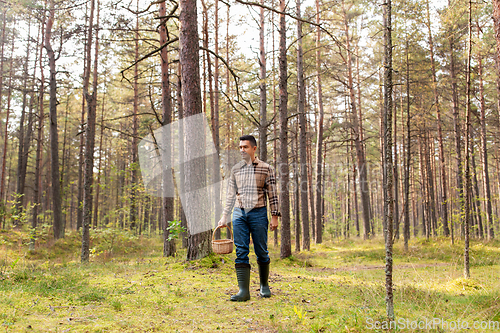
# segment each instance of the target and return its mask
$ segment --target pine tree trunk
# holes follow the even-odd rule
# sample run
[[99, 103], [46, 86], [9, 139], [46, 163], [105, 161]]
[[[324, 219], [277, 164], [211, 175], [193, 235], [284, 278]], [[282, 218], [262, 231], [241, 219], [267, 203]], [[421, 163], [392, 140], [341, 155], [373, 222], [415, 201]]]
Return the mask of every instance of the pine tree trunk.
[[366, 157], [364, 152], [361, 134], [361, 129], [362, 125], [359, 121], [356, 105], [356, 96], [353, 79], [352, 58], [351, 54], [349, 29], [347, 15], [344, 6], [344, 2], [342, 2], [342, 7], [344, 18], [344, 30], [346, 37], [346, 48], [347, 50], [346, 65], [348, 69], [348, 86], [351, 109], [351, 115], [354, 131], [354, 138], [357, 157], [358, 169], [361, 194], [361, 199], [363, 210], [363, 217], [365, 229], [364, 234], [364, 238], [366, 239], [370, 238], [370, 222], [371, 218], [370, 213], [370, 196], [368, 184], [367, 169]]
[[[78, 172], [78, 178], [77, 211], [77, 222], [76, 229], [78, 230], [82, 228], [83, 220], [83, 187], [84, 149], [85, 129], [84, 125], [85, 121], [85, 96], [82, 89], [81, 117], [80, 124], [80, 131], [79, 136], [80, 140], [79, 145]], [[83, 75], [85, 77], [87, 60], [86, 59], [87, 52], [85, 51], [83, 60], [84, 66]], [[87, 42], [88, 44], [87, 36], [85, 36], [84, 45], [84, 49], [87, 50]], [[86, 15], [88, 11], [88, 2], [86, 2]], [[85, 21], [85, 25], [89, 24], [88, 23], [87, 14]]]
[[[214, 106], [212, 124], [212, 132], [215, 148], [217, 153], [218, 159], [214, 159], [214, 170], [217, 174], [217, 180], [221, 182], [220, 167], [220, 149], [219, 112], [219, 99], [220, 95], [219, 86], [219, 58], [215, 56], [214, 63]], [[219, 41], [218, 37], [219, 31], [219, 20], [218, 16], [219, 10], [219, 1], [215, 0], [215, 16], [214, 45], [215, 54], [219, 55]], [[217, 204], [221, 202], [221, 190], [214, 192], [215, 212], [215, 216], [221, 216], [222, 212], [222, 205]], [[219, 240], [221, 236], [221, 229], [217, 229], [215, 236]], [[262, 141], [260, 149], [266, 149], [265, 144], [262, 148]]]
[[448, 213], [447, 196], [448, 188], [446, 172], [446, 164], [444, 150], [442, 128], [441, 110], [439, 100], [439, 95], [437, 85], [436, 66], [434, 56], [434, 47], [430, 16], [429, 0], [426, 1], [427, 15], [427, 21], [428, 35], [430, 50], [430, 54], [432, 78], [433, 84], [434, 102], [436, 109], [438, 134], [439, 152], [439, 156], [441, 176], [441, 205], [443, 213], [443, 230], [445, 237], [450, 235], [448, 224]]
[[[277, 133], [278, 121], [275, 121], [273, 128], [273, 135], [275, 139], [273, 142], [273, 163], [277, 168], [278, 154], [277, 137]], [[273, 71], [272, 87], [273, 97], [273, 118], [276, 119], [277, 117], [277, 109], [276, 86], [275, 71]], [[275, 29], [271, 29], [272, 49], [273, 50], [272, 55], [272, 68], [276, 68], [275, 63], [275, 59], [276, 59], [274, 50], [276, 50], [275, 45]], [[279, 230], [278, 228], [273, 231], [273, 244], [276, 249], [278, 246]], [[274, 17], [275, 12], [273, 10], [271, 13], [271, 24], [274, 28], [275, 24]], [[272, 6], [274, 9], [275, 3], [274, 5], [274, 0], [272, 0]], [[229, 8], [228, 11], [228, 18], [227, 22], [229, 22]], [[227, 47], [226, 53], [228, 49]]]
[[279, 6], [281, 13], [279, 16], [280, 20], [279, 27], [279, 118], [280, 127], [279, 134], [280, 149], [278, 170], [279, 174], [281, 223], [281, 240], [280, 257], [285, 258], [291, 255], [290, 217], [290, 208], [288, 187], [289, 179], [288, 150], [288, 107], [287, 109], [288, 97], [287, 85], [288, 77], [287, 69], [286, 24], [285, 16], [286, 0], [279, 0]]
[[[139, 103], [138, 80], [139, 71], [138, 70], [139, 48], [139, 16], [137, 13], [136, 18], [134, 45], [134, 70], [133, 91], [134, 95], [133, 104], [133, 113], [132, 136], [132, 153], [130, 193], [130, 210], [129, 223], [130, 230], [134, 232], [136, 228], [137, 218], [137, 182], [138, 160], [138, 109]], [[139, 9], [139, 0], [137, 0], [137, 12]]]
[[[403, 136], [403, 140], [405, 148], [404, 177], [404, 228], [403, 232], [404, 240], [404, 246], [405, 252], [408, 252], [408, 244], [410, 237], [410, 223], [409, 204], [410, 182], [411, 147], [410, 145], [411, 135], [410, 95], [410, 85], [409, 62], [409, 49], [408, 36], [406, 36], [405, 50], [406, 64], [406, 76], [405, 80], [406, 86], [406, 132]], [[413, 205], [413, 212], [415, 209]]]
[[[26, 174], [25, 155], [28, 154], [29, 147], [25, 146], [29, 142], [28, 133], [25, 134], [25, 127], [26, 109], [28, 102], [27, 100], [28, 96], [28, 80], [29, 82], [28, 66], [30, 53], [31, 27], [31, 19], [28, 17], [28, 38], [26, 50], [26, 55], [23, 66], [23, 87], [22, 92], [23, 96], [22, 100], [21, 115], [19, 126], [18, 143], [19, 141], [18, 154], [17, 181], [16, 188], [17, 197], [15, 205], [17, 214], [21, 213], [23, 209], [24, 198], [25, 194], [25, 184]], [[15, 223], [19, 225], [20, 220], [15, 219]], [[28, 137], [28, 141], [24, 139]], [[32, 102], [31, 98], [30, 102]]]
[[53, 223], [54, 239], [64, 238], [64, 231], [65, 233], [62, 217], [60, 185], [58, 142], [57, 115], [57, 86], [55, 60], [56, 62], [55, 54], [52, 48], [51, 42], [52, 34], [52, 27], [54, 22], [55, 8], [54, 0], [50, 0], [49, 17], [47, 23], [46, 31], [45, 46], [49, 60], [50, 75], [49, 84], [49, 88], [50, 100], [49, 104], [50, 124], [51, 158], [51, 173], [52, 189], [53, 211]]
[[[103, 143], [104, 123], [104, 119], [105, 99], [106, 95], [104, 93], [103, 96], [101, 114], [101, 124], [100, 128], [99, 147], [98, 172], [96, 184], [95, 207], [94, 206], [93, 228], [97, 230], [98, 226], [99, 204], [100, 188], [102, 168]], [[101, 223], [102, 226], [106, 224]], [[99, 21], [98, 17], [96, 21]]]
[[386, 220], [385, 240], [386, 259], [385, 275], [386, 301], [387, 317], [389, 321], [394, 320], [393, 287], [393, 211], [394, 207], [393, 198], [393, 183], [392, 138], [392, 115], [393, 111], [392, 100], [392, 92], [393, 88], [392, 81], [392, 22], [391, 18], [392, 12], [392, 7], [391, 0], [387, 0], [383, 7], [384, 13], [383, 25], [384, 27], [384, 114], [384, 126], [385, 130], [384, 137], [384, 170], [386, 183], [384, 185], [384, 202], [386, 215], [384, 217]]
[[[311, 218], [310, 222], [311, 230], [310, 237], [314, 237], [312, 238], [315, 239], [316, 232], [315, 223], [316, 219], [315, 202], [315, 189], [313, 189], [313, 174], [315, 171], [313, 167], [312, 150], [313, 150], [312, 143], [312, 137], [308, 139], [306, 147], [307, 155], [307, 165], [308, 187], [309, 209], [309, 213]], [[306, 125], [309, 132], [311, 128], [317, 128], [317, 126], [309, 124], [311, 122], [306, 120]]]
[[[496, 43], [495, 61], [496, 67], [497, 76], [496, 80], [497, 96], [497, 105], [498, 119], [500, 123], [500, 0], [492, 0], [493, 10], [493, 24]], [[499, 134], [499, 141], [500, 139], [500, 132]], [[499, 127], [499, 133], [500, 131], [500, 125]], [[493, 228], [493, 226], [490, 227]]]
[[466, 104], [465, 137], [465, 146], [464, 150], [465, 158], [465, 171], [464, 175], [465, 179], [465, 194], [464, 217], [464, 278], [470, 278], [469, 248], [470, 220], [471, 215], [470, 210], [471, 185], [470, 164], [470, 140], [471, 118], [471, 71], [472, 33], [472, 0], [469, 0], [468, 5], [468, 33], [467, 56], [466, 85]]
[[[178, 119], [184, 118], [184, 110], [182, 100], [182, 80], [181, 75], [182, 71], [180, 62], [179, 61], [178, 70], [177, 93], [177, 99]], [[182, 248], [188, 248], [188, 234], [187, 230], [188, 226], [183, 206], [181, 203], [180, 208], [180, 213], [181, 225], [184, 229], [180, 235], [182, 242]], [[179, 139], [179, 155], [178, 157], [180, 166], [179, 169], [179, 176], [181, 180], [184, 180], [184, 169], [183, 165], [184, 157], [184, 141]], [[183, 193], [183, 186], [182, 182], [179, 182], [179, 187], [180, 193]], [[179, 137], [184, 137], [182, 126], [179, 130]]]
[[[3, 85], [4, 61], [4, 54], [5, 44], [6, 28], [7, 16], [6, 18], [7, 9], [4, 9], [2, 17], [3, 17], [2, 22], [2, 36], [0, 50], [0, 116], [1, 118], [3, 108], [2, 107], [3, 89], [4, 83]], [[2, 222], [0, 225], [4, 225], [5, 223], [4, 216], [3, 212], [5, 211], [5, 205], [3, 201], [3, 173], [1, 168], [0, 171], [0, 222]], [[3, 130], [0, 125], [0, 138], [3, 136], [2, 133]], [[2, 165], [4, 158], [2, 153], [2, 158], [0, 161]]]
[[357, 186], [357, 182], [355, 180], [357, 177], [357, 172], [356, 165], [355, 161], [354, 142], [352, 139], [352, 130], [351, 132], [351, 142], [349, 143], [351, 147], [350, 152], [350, 157], [352, 164], [353, 193], [354, 209], [355, 217], [356, 237], [360, 237], [359, 211], [358, 206]]
[[[6, 208], [6, 194], [5, 185], [6, 175], [6, 171], [7, 149], [9, 140], [8, 137], [8, 128], [10, 117], [11, 110], [12, 92], [12, 83], [14, 64], [14, 45], [15, 38], [12, 38], [11, 49], [11, 57], [9, 73], [9, 77], [7, 99], [7, 106], [5, 122], [4, 136], [2, 157], [2, 161], [0, 173], [0, 212], [5, 212]], [[1, 224], [5, 225], [5, 214], [1, 214], [0, 217], [3, 220]], [[15, 27], [15, 21], [13, 25]], [[4, 75], [1, 72], [0, 75]], [[15, 31], [12, 32], [15, 33]], [[7, 188], [8, 191], [8, 185]]]
[[29, 247], [31, 251], [35, 250], [36, 230], [38, 223], [38, 219], [39, 209], [41, 205], [41, 169], [42, 167], [41, 162], [43, 130], [44, 110], [44, 72], [42, 64], [43, 53], [43, 49], [45, 42], [45, 15], [43, 15], [41, 25], [41, 37], [42, 39], [39, 45], [40, 54], [38, 59], [40, 68], [40, 84], [39, 91], [38, 110], [39, 108], [38, 116], [37, 139], [35, 166], [34, 189], [33, 212], [32, 216], [31, 231]]
[[[297, 20], [297, 36], [298, 40], [297, 55], [297, 80], [298, 86], [297, 97], [299, 121], [300, 125], [300, 133], [299, 137], [300, 145], [299, 149], [300, 155], [300, 182], [299, 187], [301, 211], [302, 233], [302, 248], [305, 250], [310, 250], [309, 216], [308, 189], [307, 150], [307, 136], [305, 108], [305, 86], [303, 62], [302, 33], [302, 21]], [[297, 17], [301, 19], [301, 1], [297, 0], [296, 3]]]
[[[432, 231], [433, 236], [437, 236], [436, 227], [436, 212], [435, 197], [434, 176], [431, 163], [430, 151], [434, 152], [435, 151], [431, 148], [424, 150], [426, 171], [427, 181], [427, 185], [429, 216], [428, 222], [429, 224], [429, 235]], [[431, 140], [427, 129], [424, 134], [424, 147], [432, 147]]]
[[481, 200], [481, 196], [479, 190], [479, 185], [477, 177], [478, 172], [476, 166], [474, 145], [474, 134], [475, 133], [471, 132], [471, 142], [470, 146], [471, 158], [472, 173], [473, 179], [473, 192], [471, 198], [473, 204], [474, 210], [474, 217], [476, 222], [478, 222], [473, 224], [478, 226], [475, 229], [475, 233], [477, 237], [484, 238], [484, 233], [482, 217], [480, 204]]
[[[260, 9], [259, 23], [260, 27], [259, 34], [259, 50], [260, 82], [259, 86], [260, 92], [260, 104], [259, 137], [259, 148], [260, 152], [259, 157], [261, 161], [267, 161], [267, 126], [268, 128], [267, 119], [267, 84], [266, 80], [267, 78], [266, 67], [265, 36], [265, 22], [264, 9], [262, 6]], [[264, 0], [261, 0], [261, 4], [264, 5]]]
[[479, 94], [480, 92], [480, 103], [481, 149], [481, 160], [483, 177], [483, 190], [485, 195], [486, 213], [486, 224], [488, 239], [494, 239], [494, 231], [492, 207], [491, 194], [488, 160], [488, 154], [486, 130], [486, 108], [483, 83], [483, 74], [482, 55], [480, 52], [478, 60]]
[[[182, 93], [184, 112], [184, 117], [188, 117], [202, 112], [202, 105], [200, 83], [199, 60], [199, 37], [197, 27], [197, 6], [195, 0], [180, 0], [180, 32], [179, 36], [180, 52], [180, 64], [182, 68], [181, 74], [182, 84]], [[184, 153], [185, 161], [191, 161], [185, 165], [184, 176], [184, 183], [187, 189], [203, 185], [206, 183], [204, 162], [200, 163], [193, 163], [192, 161], [196, 155], [198, 145], [202, 143], [197, 141], [200, 133], [195, 133], [196, 128], [190, 128], [184, 133], [185, 141], [187, 144], [184, 148]], [[207, 256], [211, 250], [210, 242], [211, 230], [195, 234], [189, 233], [188, 239], [187, 260], [194, 260]], [[207, 198], [196, 197], [195, 200], [202, 200]]]
[[[301, 249], [301, 236], [300, 213], [300, 183], [299, 170], [298, 163], [293, 163], [293, 178], [292, 182], [295, 183], [294, 190], [294, 195], [292, 203], [293, 208], [294, 212], [295, 224], [295, 251], [298, 253]], [[294, 148], [296, 153], [295, 158], [297, 161], [297, 152], [299, 152], [298, 137], [298, 127], [296, 123], [295, 129], [295, 133], [294, 142], [295, 140]]]
[[[168, 50], [165, 46], [160, 52], [161, 71], [162, 75], [161, 83], [162, 91], [162, 101], [163, 121], [162, 126], [167, 126], [172, 123], [172, 106], [168, 64], [169, 60]], [[170, 196], [163, 197], [163, 256], [174, 256], [176, 252], [176, 247], [175, 240], [169, 240], [169, 221], [174, 221], [174, 198]], [[166, 22], [162, 22], [159, 28], [160, 41], [160, 45], [164, 45], [168, 40], [166, 26]], [[167, 16], [165, 2], [161, 2], [159, 5], [159, 16], [163, 17]], [[166, 161], [172, 161], [171, 154], [171, 149], [164, 151]], [[164, 137], [165, 143], [165, 147], [168, 148], [172, 145], [170, 142], [171, 138]], [[164, 187], [168, 183], [167, 179], [163, 179]], [[167, 133], [168, 131], [163, 132]]]
[[[95, 6], [95, 0], [91, 0], [89, 22], [87, 39], [86, 62], [87, 60], [83, 85], [83, 90], [87, 105], [87, 122], [85, 130], [84, 176], [83, 185], [83, 205], [82, 238], [81, 263], [88, 263], [90, 254], [90, 228], [92, 224], [92, 213], [93, 197], [92, 193], [95, 139], [96, 113], [97, 81], [97, 69], [98, 61], [97, 57], [98, 51], [98, 39], [96, 36], [96, 52], [94, 62], [92, 89], [92, 95], [89, 90], [91, 63], [91, 54], [93, 34], [93, 18]], [[99, 8], [99, 1], [96, 6]]]
[[[456, 168], [457, 172], [457, 186], [459, 193], [459, 200], [460, 210], [463, 210], [463, 206], [464, 200], [462, 176], [463, 174], [461, 144], [461, 142], [459, 108], [458, 91], [456, 75], [454, 48], [454, 37], [452, 32], [450, 31], [449, 37], [450, 57], [450, 73], [452, 84], [452, 91], [453, 113], [453, 121], [455, 137], [455, 146], [457, 166]], [[452, 220], [451, 232], [452, 244], [454, 243], [454, 231], [453, 222]], [[448, 6], [451, 7], [451, 1], [448, 1]]]
[[399, 240], [399, 227], [400, 223], [399, 216], [399, 176], [398, 167], [399, 163], [398, 159], [397, 136], [397, 117], [396, 104], [398, 103], [394, 103], [393, 120], [394, 120], [393, 125], [393, 154], [394, 158], [393, 165], [393, 184], [394, 192], [393, 197], [394, 195], [394, 212], [393, 217], [394, 225], [393, 230], [394, 228], [394, 235], [395, 239]]
[[5, 42], [6, 32], [6, 25], [7, 19], [6, 12], [7, 14], [7, 9], [5, 9], [2, 14], [2, 34], [0, 48], [0, 74], [1, 72], [0, 79], [0, 117], [3, 109], [2, 105], [3, 87], [3, 83], [4, 61]]

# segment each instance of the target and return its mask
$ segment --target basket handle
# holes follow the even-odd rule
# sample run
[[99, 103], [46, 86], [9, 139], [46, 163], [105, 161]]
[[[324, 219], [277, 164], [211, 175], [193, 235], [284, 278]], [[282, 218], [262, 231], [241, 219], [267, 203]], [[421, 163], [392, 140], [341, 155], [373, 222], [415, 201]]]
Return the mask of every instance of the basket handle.
[[228, 229], [230, 233], [231, 237], [230, 239], [233, 240], [233, 235], [231, 229], [227, 227], [229, 226], [225, 225], [221, 225], [223, 226], [218, 226], [214, 229], [212, 237], [212, 239], [214, 239], [216, 230], [220, 228], [228, 228]]

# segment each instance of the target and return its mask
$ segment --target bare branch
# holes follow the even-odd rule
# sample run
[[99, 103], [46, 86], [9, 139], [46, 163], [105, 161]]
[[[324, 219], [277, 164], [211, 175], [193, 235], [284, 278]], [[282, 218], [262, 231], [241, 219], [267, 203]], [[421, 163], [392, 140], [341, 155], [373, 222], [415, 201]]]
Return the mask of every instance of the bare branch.
[[288, 16], [293, 19], [315, 26], [319, 28], [329, 36], [338, 46], [344, 48], [345, 50], [345, 46], [334, 36], [326, 29], [320, 24], [301, 18], [298, 17], [292, 14], [286, 12], [282, 12], [278, 10], [268, 6], [255, 2], [249, 1], [237, 0], [235, 1], [241, 4], [253, 6], [257, 6], [274, 12], [278, 14], [282, 14]]
[[158, 48], [150, 52], [136, 61], [126, 68], [120, 72], [122, 75], [123, 77], [124, 72], [128, 70], [134, 66], [138, 63], [150, 57], [158, 52], [159, 52], [165, 47], [179, 40], [178, 36], [173, 39], [168, 41], [162, 45]]
[[[247, 116], [238, 110], [231, 99], [225, 92], [221, 90], [220, 92], [224, 95], [235, 111], [252, 123], [258, 127], [260, 124], [254, 116], [250, 113], [249, 112]], [[237, 102], [241, 105], [247, 110], [249, 109], [238, 101]]]

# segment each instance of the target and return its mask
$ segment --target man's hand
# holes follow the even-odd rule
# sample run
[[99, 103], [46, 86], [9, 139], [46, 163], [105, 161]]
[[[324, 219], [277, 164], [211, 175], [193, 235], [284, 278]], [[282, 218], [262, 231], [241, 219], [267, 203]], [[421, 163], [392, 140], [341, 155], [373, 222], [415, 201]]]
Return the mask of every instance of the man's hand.
[[272, 231], [276, 230], [278, 227], [278, 216], [272, 216], [271, 220], [271, 224], [270, 229]]
[[218, 224], [219, 228], [220, 227], [227, 225], [227, 216], [225, 215], [223, 215], [219, 221]]

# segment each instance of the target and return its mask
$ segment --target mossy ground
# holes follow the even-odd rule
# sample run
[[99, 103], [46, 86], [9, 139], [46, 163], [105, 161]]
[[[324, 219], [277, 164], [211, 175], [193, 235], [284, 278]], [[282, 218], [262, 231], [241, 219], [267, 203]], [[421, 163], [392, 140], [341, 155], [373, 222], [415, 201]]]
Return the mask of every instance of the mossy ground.
[[[184, 261], [186, 251], [180, 248], [177, 258], [163, 258], [160, 235], [151, 238], [133, 236], [124, 232], [93, 232], [93, 252], [90, 265], [79, 264], [79, 235], [75, 232], [53, 244], [40, 244], [35, 252], [26, 251], [27, 234], [21, 232], [0, 232], [0, 329], [6, 332], [310, 332], [368, 332], [368, 321], [385, 321], [384, 249], [383, 240], [343, 240], [311, 246], [311, 251], [296, 253], [291, 258], [279, 259], [279, 248], [275, 248], [270, 240], [271, 265], [270, 284], [273, 295], [270, 299], [258, 298], [258, 274], [255, 256], [252, 251], [251, 301], [242, 303], [229, 302], [229, 296], [238, 290], [233, 266], [235, 254], [210, 256], [193, 262]], [[411, 241], [409, 253], [404, 253], [401, 242], [395, 243], [394, 298], [396, 317], [412, 321], [439, 318], [449, 321], [500, 321], [500, 242], [473, 241], [471, 247], [471, 280], [462, 279], [462, 242], [451, 245], [448, 239], [423, 240], [417, 239]]]

